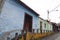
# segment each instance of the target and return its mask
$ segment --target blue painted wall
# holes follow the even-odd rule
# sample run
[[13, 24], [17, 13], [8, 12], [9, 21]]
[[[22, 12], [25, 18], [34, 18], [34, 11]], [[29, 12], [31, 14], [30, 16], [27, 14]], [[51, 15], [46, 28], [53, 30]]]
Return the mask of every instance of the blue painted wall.
[[10, 0], [6, 0], [2, 9], [2, 11], [0, 15], [0, 33], [9, 31], [19, 29], [23, 29], [24, 22], [24, 18], [25, 12], [32, 16], [33, 18], [33, 26], [32, 24], [33, 29], [37, 29], [38, 27], [37, 28], [38, 24], [38, 17], [33, 13], [28, 10], [22, 6]]

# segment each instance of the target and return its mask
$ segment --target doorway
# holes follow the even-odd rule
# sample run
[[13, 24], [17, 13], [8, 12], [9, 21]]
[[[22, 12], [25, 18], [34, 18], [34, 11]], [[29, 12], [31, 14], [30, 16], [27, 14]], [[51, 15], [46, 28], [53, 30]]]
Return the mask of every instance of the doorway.
[[26, 13], [25, 12], [24, 24], [24, 29], [23, 27], [24, 31], [32, 32], [32, 16], [31, 16]]
[[42, 35], [42, 22], [40, 20], [40, 32]]

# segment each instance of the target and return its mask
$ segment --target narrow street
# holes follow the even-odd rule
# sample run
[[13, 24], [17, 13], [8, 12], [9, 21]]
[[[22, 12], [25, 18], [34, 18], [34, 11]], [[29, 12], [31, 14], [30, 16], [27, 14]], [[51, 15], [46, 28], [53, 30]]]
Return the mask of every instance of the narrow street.
[[41, 40], [60, 40], [60, 32], [53, 35], [49, 36], [48, 36], [44, 38], [40, 39]]

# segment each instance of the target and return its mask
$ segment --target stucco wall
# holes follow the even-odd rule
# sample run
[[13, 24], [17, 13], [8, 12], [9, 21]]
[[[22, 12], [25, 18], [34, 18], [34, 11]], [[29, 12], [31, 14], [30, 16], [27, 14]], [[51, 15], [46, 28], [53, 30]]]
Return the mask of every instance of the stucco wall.
[[22, 30], [23, 28], [24, 22], [24, 18], [25, 12], [32, 16], [33, 17], [33, 21], [31, 22], [33, 22], [32, 27], [33, 29], [37, 29], [38, 23], [38, 17], [33, 13], [28, 10], [22, 6], [10, 0], [11, 1], [7, 0], [6, 0], [3, 6], [2, 11], [0, 15], [0, 33], [10, 31], [18, 29]]
[[[42, 32], [43, 32], [52, 31], [52, 27], [53, 27], [51, 23], [47, 22], [47, 21], [40, 18], [39, 19], [39, 23], [38, 28], [40, 29], [40, 20], [42, 23]], [[44, 24], [46, 24], [46, 28], [45, 25]], [[39, 34], [40, 32], [40, 31], [39, 29]], [[44, 31], [44, 30], [45, 30], [46, 31]]]

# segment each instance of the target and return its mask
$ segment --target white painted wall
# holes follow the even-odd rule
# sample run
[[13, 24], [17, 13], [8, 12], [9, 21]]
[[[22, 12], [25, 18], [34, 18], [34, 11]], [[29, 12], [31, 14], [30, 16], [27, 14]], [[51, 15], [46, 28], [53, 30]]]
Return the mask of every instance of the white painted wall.
[[[40, 20], [42, 23], [42, 30], [43, 34], [45, 29], [45, 33], [47, 29], [48, 32], [49, 31], [53, 31], [52, 30], [53, 27], [51, 23], [47, 22], [47, 21], [40, 18], [39, 19], [39, 23], [38, 28], [40, 29]], [[43, 25], [46, 24], [46, 27]], [[39, 31], [40, 34], [40, 30]]]

